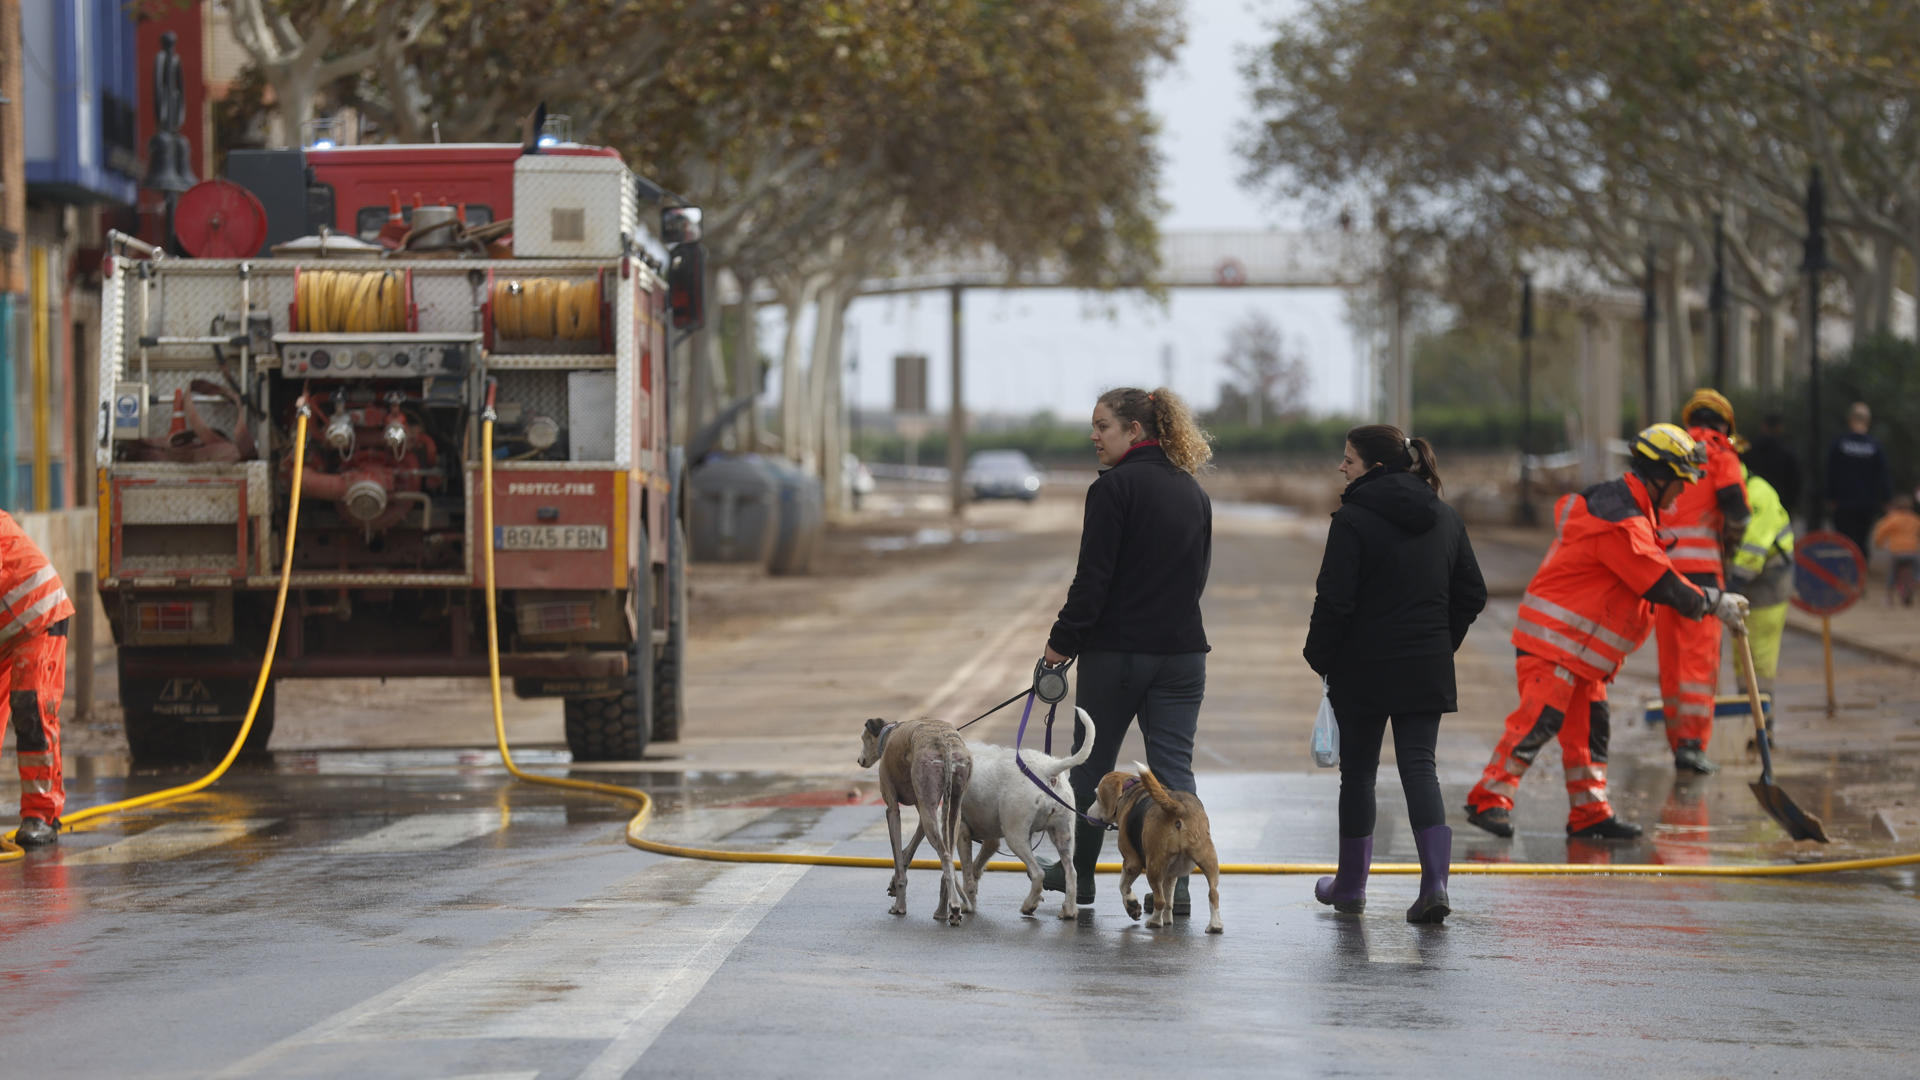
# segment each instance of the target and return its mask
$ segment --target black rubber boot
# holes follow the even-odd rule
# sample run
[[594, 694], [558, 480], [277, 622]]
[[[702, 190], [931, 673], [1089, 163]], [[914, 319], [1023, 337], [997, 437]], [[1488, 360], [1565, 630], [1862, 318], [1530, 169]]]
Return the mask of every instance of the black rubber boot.
[[1468, 822], [1498, 837], [1511, 838], [1514, 832], [1508, 809], [1498, 807], [1491, 807], [1484, 810], [1477, 810], [1470, 805], [1465, 807]]
[[1624, 821], [1613, 815], [1605, 820], [1578, 830], [1568, 828], [1568, 837], [1590, 840], [1628, 840], [1640, 838], [1644, 830], [1637, 824]]
[[38, 848], [54, 844], [58, 841], [59, 821], [49, 823], [38, 817], [29, 816], [23, 818], [15, 837], [16, 844], [24, 849]]
[[1700, 775], [1712, 775], [1718, 771], [1718, 767], [1707, 755], [1699, 740], [1687, 739], [1680, 741], [1674, 752], [1674, 757], [1676, 770], [1684, 770]]
[[[1087, 824], [1083, 821], [1076, 821], [1074, 847], [1075, 852], [1076, 904], [1091, 904], [1094, 899], [1094, 876], [1106, 830]], [[1043, 877], [1042, 886], [1044, 891], [1065, 893], [1065, 872], [1059, 862], [1042, 862]]]
[[[1184, 875], [1176, 879], [1173, 902], [1173, 913], [1177, 918], [1191, 915], [1191, 903], [1189, 877]], [[1154, 909], [1154, 901], [1150, 889], [1144, 898], [1144, 912], [1151, 915]]]

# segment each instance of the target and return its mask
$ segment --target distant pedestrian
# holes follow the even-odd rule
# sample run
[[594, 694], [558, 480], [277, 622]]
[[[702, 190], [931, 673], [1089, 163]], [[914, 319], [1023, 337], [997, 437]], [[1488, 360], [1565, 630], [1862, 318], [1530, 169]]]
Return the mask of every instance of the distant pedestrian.
[[1566, 829], [1570, 837], [1605, 841], [1640, 837], [1643, 828], [1616, 816], [1607, 797], [1606, 770], [1611, 729], [1606, 685], [1651, 632], [1655, 605], [1671, 606], [1694, 620], [1714, 615], [1737, 631], [1744, 631], [1745, 598], [1709, 585], [1702, 589], [1681, 576], [1654, 534], [1661, 516], [1686, 486], [1701, 479], [1707, 454], [1684, 429], [1663, 422], [1642, 430], [1632, 443], [1626, 475], [1561, 498], [1555, 508], [1557, 536], [1521, 601], [1513, 634], [1520, 701], [1467, 803], [1468, 821], [1498, 836], [1513, 836], [1510, 814], [1521, 779], [1548, 741], [1559, 740], [1570, 807]]
[[0, 510], [0, 737], [10, 722], [14, 729], [22, 815], [14, 840], [25, 849], [57, 843], [64, 797], [58, 710], [64, 694], [68, 622], [75, 610], [48, 559], [7, 512]]
[[1789, 513], [1806, 511], [1800, 502], [1803, 490], [1801, 464], [1787, 437], [1783, 417], [1778, 413], [1765, 415], [1761, 421], [1760, 432], [1743, 456], [1743, 461], [1753, 473], [1766, 481], [1773, 489]]
[[1835, 529], [1853, 541], [1866, 556], [1871, 554], [1870, 528], [1886, 506], [1892, 492], [1888, 463], [1882, 445], [1868, 433], [1872, 420], [1871, 409], [1863, 402], [1854, 402], [1848, 413], [1849, 431], [1836, 438], [1829, 448], [1826, 466], [1828, 507], [1832, 514]]
[[1458, 710], [1453, 656], [1488, 597], [1464, 524], [1440, 496], [1442, 486], [1432, 446], [1389, 425], [1366, 425], [1349, 430], [1339, 470], [1348, 483], [1329, 528], [1304, 655], [1309, 665], [1326, 679], [1340, 733], [1339, 862], [1336, 876], [1319, 879], [1315, 898], [1344, 912], [1363, 909], [1376, 821], [1375, 783], [1383, 737], [1391, 721], [1398, 766], [1422, 874], [1418, 897], [1406, 915], [1410, 923], [1440, 923], [1450, 911], [1446, 890], [1452, 837], [1436, 772], [1435, 751], [1441, 715]]
[[[1192, 750], [1205, 688], [1207, 643], [1199, 607], [1211, 562], [1211, 503], [1193, 475], [1212, 458], [1208, 435], [1197, 426], [1186, 403], [1165, 387], [1151, 391], [1124, 387], [1100, 395], [1093, 410], [1091, 439], [1103, 472], [1088, 487], [1077, 568], [1042, 656], [1055, 666], [1077, 657], [1076, 705], [1091, 716], [1097, 735], [1092, 755], [1069, 776], [1079, 809], [1092, 803], [1098, 783], [1114, 767], [1128, 728], [1137, 716], [1150, 769], [1169, 789], [1197, 794], [1192, 771]], [[1091, 904], [1104, 830], [1079, 822], [1075, 832], [1076, 903]], [[1175, 885], [1174, 915], [1191, 911], [1186, 876]], [[1064, 870], [1054, 865], [1043, 876], [1047, 889], [1064, 891]], [[1077, 752], [1086, 733], [1076, 725], [1073, 748]]]
[[1915, 513], [1913, 500], [1907, 496], [1897, 496], [1891, 502], [1888, 512], [1874, 527], [1871, 538], [1874, 545], [1887, 551], [1891, 558], [1887, 604], [1891, 607], [1896, 595], [1904, 606], [1912, 606], [1916, 582], [1920, 575], [1920, 514]]

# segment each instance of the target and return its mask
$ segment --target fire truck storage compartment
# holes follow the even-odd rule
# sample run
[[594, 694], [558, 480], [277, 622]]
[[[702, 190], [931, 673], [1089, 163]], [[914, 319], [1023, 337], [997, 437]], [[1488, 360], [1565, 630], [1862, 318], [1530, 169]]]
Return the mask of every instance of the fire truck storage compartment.
[[694, 562], [767, 563], [777, 537], [781, 479], [765, 458], [755, 455], [714, 455], [690, 469], [688, 480], [691, 489], [689, 533], [690, 551]]
[[549, 258], [599, 258], [620, 256], [626, 238], [637, 242], [639, 225], [638, 190], [632, 174], [616, 155], [570, 152], [523, 155], [514, 164], [514, 252], [516, 259]]
[[113, 528], [107, 562], [109, 578], [200, 577], [244, 578], [252, 574], [271, 572], [269, 513], [271, 509], [265, 461], [232, 463], [116, 463], [110, 478], [107, 508]]

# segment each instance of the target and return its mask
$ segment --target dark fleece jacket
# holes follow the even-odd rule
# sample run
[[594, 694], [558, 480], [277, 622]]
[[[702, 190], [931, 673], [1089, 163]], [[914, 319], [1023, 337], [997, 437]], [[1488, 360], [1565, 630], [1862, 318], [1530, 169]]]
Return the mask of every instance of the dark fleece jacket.
[[1158, 445], [1142, 444], [1097, 477], [1087, 491], [1078, 565], [1066, 601], [1051, 631], [1048, 645], [1069, 658], [1094, 650], [1165, 654], [1209, 651], [1199, 607], [1211, 559], [1211, 505], [1194, 477], [1175, 466]]
[[1487, 592], [1462, 521], [1423, 481], [1403, 468], [1378, 467], [1352, 483], [1342, 495], [1342, 505], [1332, 517], [1304, 654], [1312, 669], [1328, 678], [1336, 714], [1371, 715], [1454, 711], [1457, 707], [1453, 655], [1486, 602]]

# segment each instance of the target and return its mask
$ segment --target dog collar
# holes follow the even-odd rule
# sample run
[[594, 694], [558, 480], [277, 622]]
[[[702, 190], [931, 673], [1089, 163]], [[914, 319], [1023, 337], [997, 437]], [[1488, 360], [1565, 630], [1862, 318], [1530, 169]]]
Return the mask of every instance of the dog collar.
[[1120, 793], [1123, 795], [1130, 791], [1141, 783], [1140, 777], [1135, 776], [1131, 776], [1124, 782]]
[[876, 750], [876, 758], [883, 757], [887, 741], [895, 729], [899, 726], [901, 722], [893, 722], [884, 726], [879, 734]]

